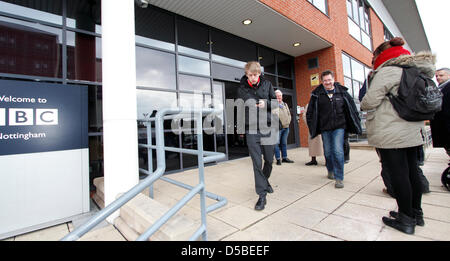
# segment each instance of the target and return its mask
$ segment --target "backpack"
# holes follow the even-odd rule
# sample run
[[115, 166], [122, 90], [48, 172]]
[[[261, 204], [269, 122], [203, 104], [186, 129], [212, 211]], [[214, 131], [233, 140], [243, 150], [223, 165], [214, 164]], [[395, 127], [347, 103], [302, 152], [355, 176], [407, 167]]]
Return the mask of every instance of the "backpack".
[[450, 166], [446, 168], [442, 174], [441, 179], [441, 181], [445, 188], [450, 191]]
[[400, 66], [403, 70], [397, 96], [395, 96], [390, 93], [387, 95], [394, 108], [402, 119], [409, 121], [420, 121], [433, 119], [435, 113], [441, 110], [442, 104], [442, 99], [443, 95], [432, 79], [426, 75], [422, 73], [415, 67]]

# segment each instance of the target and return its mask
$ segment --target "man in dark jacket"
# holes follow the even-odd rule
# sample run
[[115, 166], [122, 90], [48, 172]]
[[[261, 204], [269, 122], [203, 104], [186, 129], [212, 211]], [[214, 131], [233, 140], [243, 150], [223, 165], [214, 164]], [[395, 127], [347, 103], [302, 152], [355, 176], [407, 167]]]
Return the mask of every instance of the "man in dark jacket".
[[322, 84], [312, 92], [306, 115], [308, 127], [312, 138], [321, 133], [323, 143], [324, 151], [328, 173], [328, 179], [336, 179], [335, 188], [344, 188], [343, 180], [344, 178], [344, 132], [361, 134], [361, 125], [358, 111], [352, 97], [347, 93], [347, 88], [334, 81], [334, 73], [328, 70], [323, 72], [321, 75]]
[[443, 68], [436, 71], [436, 79], [439, 84], [439, 88], [443, 94], [442, 107], [441, 111], [435, 114], [434, 119], [430, 121], [430, 125], [432, 134], [433, 147], [444, 147], [446, 150], [448, 155], [450, 156], [450, 69], [446, 68]]
[[[274, 119], [271, 118], [276, 115], [271, 113], [272, 103], [275, 105], [277, 103], [274, 89], [270, 81], [264, 79], [261, 75], [261, 65], [257, 62], [248, 62], [245, 67], [245, 75], [242, 77], [238, 91], [238, 98], [242, 99], [245, 103], [245, 131], [249, 153], [251, 157], [253, 165], [256, 193], [260, 196], [255, 206], [255, 210], [263, 210], [266, 203], [266, 194], [274, 192], [268, 180], [271, 174], [274, 152], [274, 145], [277, 141], [278, 133], [278, 118]], [[261, 155], [264, 159], [264, 166], [262, 162]], [[277, 123], [269, 126], [271, 122]]]

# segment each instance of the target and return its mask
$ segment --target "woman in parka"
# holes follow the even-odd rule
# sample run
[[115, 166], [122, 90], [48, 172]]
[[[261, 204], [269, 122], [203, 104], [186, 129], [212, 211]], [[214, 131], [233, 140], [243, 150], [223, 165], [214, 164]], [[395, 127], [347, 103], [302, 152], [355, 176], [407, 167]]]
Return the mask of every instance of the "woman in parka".
[[410, 66], [418, 68], [422, 72], [433, 78], [435, 67], [435, 57], [430, 53], [423, 52], [413, 55], [407, 50], [403, 48], [404, 42], [402, 38], [397, 37], [380, 45], [374, 52], [374, 72], [369, 79], [369, 88], [361, 103], [361, 109], [367, 112], [366, 126], [369, 144], [373, 145], [380, 152], [380, 156], [383, 166], [387, 166], [398, 207], [398, 212], [391, 211], [390, 215], [394, 218], [382, 217], [383, 223], [407, 234], [413, 234], [416, 225], [424, 226], [423, 214], [421, 206], [422, 190], [417, 166], [418, 162], [417, 157], [418, 148], [424, 143], [420, 131], [424, 125], [423, 121], [414, 122], [405, 120], [399, 117], [386, 94], [397, 95], [402, 75], [402, 66]]

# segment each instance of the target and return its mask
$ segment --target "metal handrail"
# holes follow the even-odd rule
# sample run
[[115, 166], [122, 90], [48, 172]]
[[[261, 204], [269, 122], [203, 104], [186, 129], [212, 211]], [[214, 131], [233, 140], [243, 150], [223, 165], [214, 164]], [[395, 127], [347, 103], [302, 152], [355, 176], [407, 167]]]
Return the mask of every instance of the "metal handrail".
[[[218, 111], [213, 109], [191, 110], [186, 111], [181, 108], [176, 109], [164, 109], [159, 112], [152, 118], [138, 121], [147, 122], [155, 121], [155, 132], [156, 146], [151, 145], [151, 124], [147, 124], [148, 144], [139, 144], [139, 147], [146, 147], [149, 151], [149, 170], [153, 170], [151, 155], [151, 150], [155, 148], [157, 159], [157, 169], [153, 173], [143, 169], [139, 170], [149, 176], [143, 180], [110, 204], [101, 210], [85, 223], [61, 239], [64, 241], [77, 240], [96, 226], [148, 187], [151, 187], [150, 196], [153, 197], [152, 184], [159, 179], [166, 181], [184, 188], [190, 190], [178, 203], [170, 209], [148, 229], [138, 237], [137, 241], [147, 240], [153, 234], [185, 205], [191, 199], [198, 193], [200, 194], [201, 212], [201, 225], [189, 240], [196, 240], [201, 234], [203, 240], [207, 240], [206, 218], [206, 214], [220, 207], [224, 206], [227, 202], [226, 198], [216, 195], [205, 190], [204, 177], [204, 163], [225, 159], [225, 154], [216, 152], [203, 151], [202, 120], [203, 114], [210, 113], [218, 113]], [[179, 117], [180, 114], [193, 114], [197, 116], [193, 118], [197, 121], [197, 137], [198, 150], [183, 149], [167, 147], [164, 146], [164, 120]], [[162, 177], [166, 168], [165, 159], [165, 151], [173, 151], [196, 155], [198, 156], [199, 179], [199, 184], [195, 187], [164, 177]], [[206, 197], [219, 201], [206, 209]]]

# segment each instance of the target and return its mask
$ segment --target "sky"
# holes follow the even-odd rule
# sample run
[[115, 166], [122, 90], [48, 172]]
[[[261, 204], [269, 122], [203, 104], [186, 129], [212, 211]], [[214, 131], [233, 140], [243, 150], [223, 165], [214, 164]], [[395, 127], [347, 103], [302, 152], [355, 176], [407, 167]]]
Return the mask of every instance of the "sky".
[[416, 0], [416, 2], [425, 30], [432, 52], [437, 55], [437, 60], [436, 67], [437, 69], [445, 67], [450, 68], [450, 50], [449, 46], [450, 40], [450, 23], [448, 19], [450, 15], [450, 0]]

